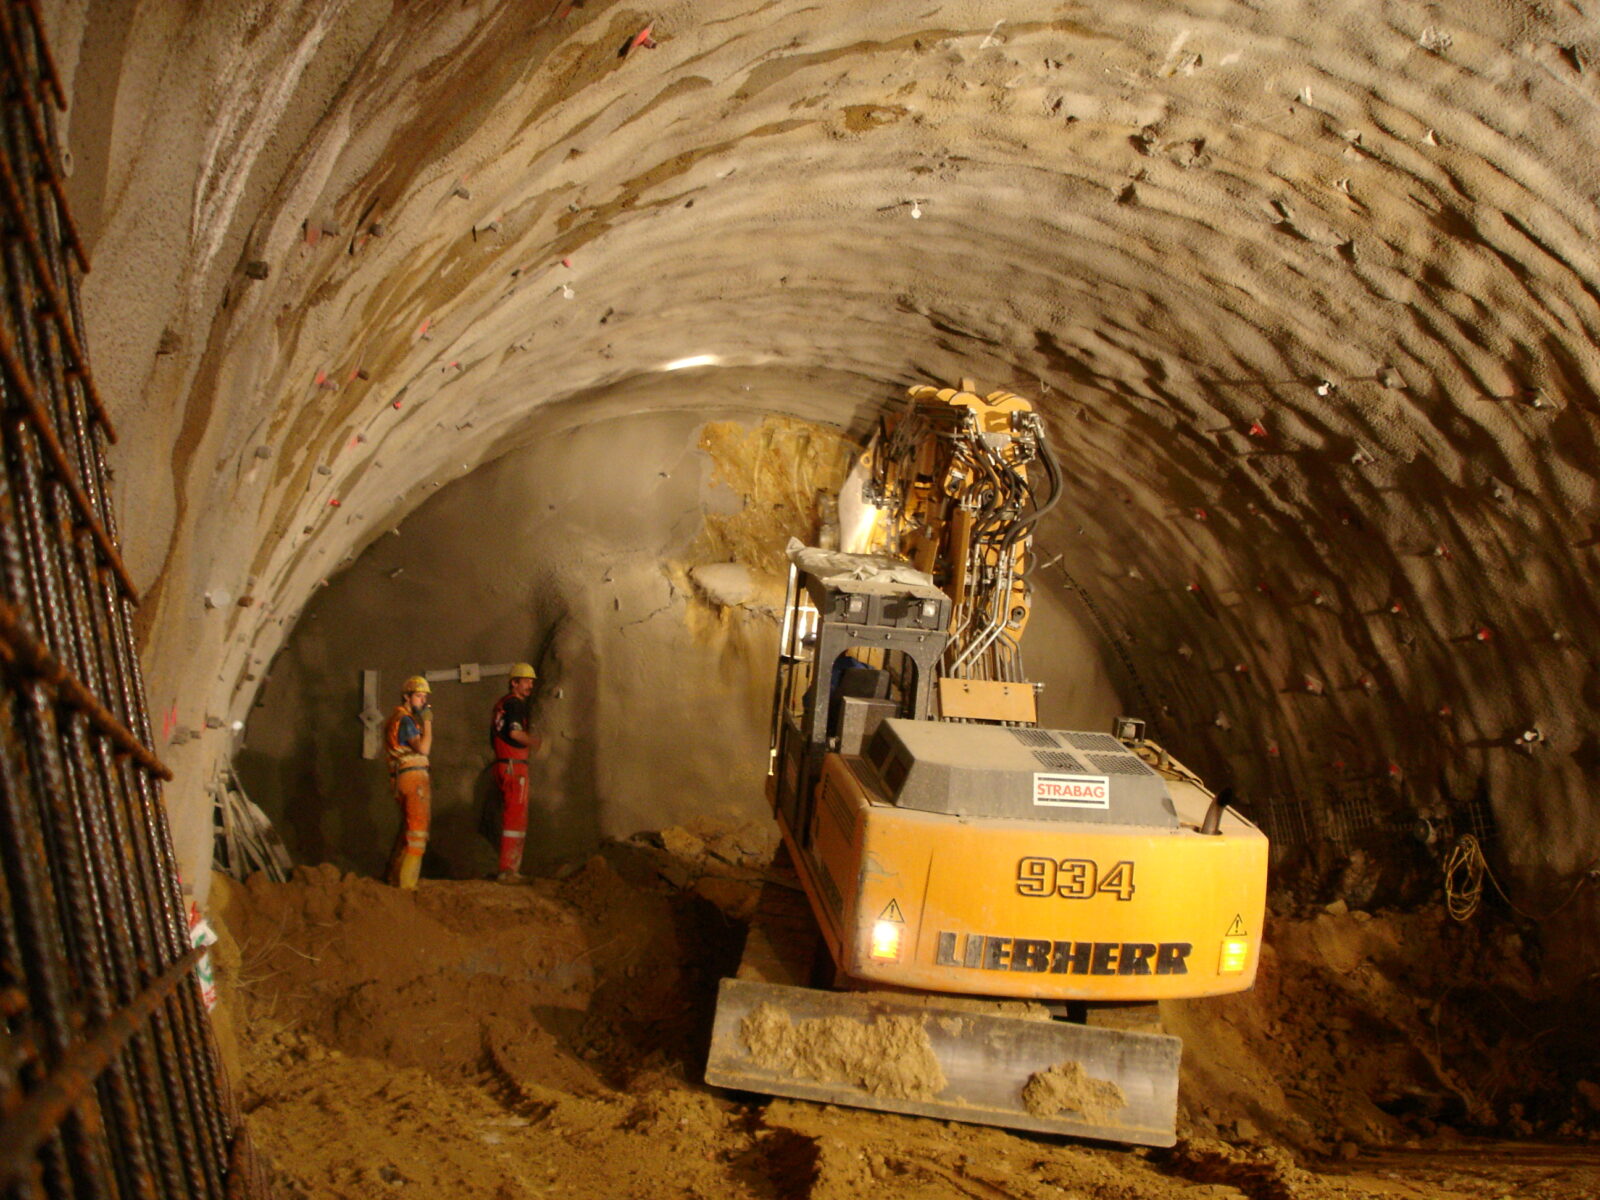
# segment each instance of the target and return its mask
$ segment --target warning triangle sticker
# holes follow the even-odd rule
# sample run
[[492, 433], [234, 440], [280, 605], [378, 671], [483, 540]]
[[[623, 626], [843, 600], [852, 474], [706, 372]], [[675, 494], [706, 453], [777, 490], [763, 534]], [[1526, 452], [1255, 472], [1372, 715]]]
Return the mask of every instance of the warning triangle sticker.
[[1242, 918], [1242, 914], [1237, 914], [1224, 935], [1230, 937], [1245, 936], [1246, 932]]
[[891, 900], [877, 920], [899, 923], [906, 923], [897, 900]]

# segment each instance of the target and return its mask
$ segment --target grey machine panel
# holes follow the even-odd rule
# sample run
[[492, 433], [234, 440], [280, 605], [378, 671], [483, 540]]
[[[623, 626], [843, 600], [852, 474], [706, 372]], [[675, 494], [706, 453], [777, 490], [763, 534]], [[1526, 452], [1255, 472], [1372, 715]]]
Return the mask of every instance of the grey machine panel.
[[1096, 732], [1052, 730], [896, 718], [881, 721], [865, 754], [889, 798], [900, 807], [943, 814], [1141, 826], [1176, 830], [1180, 822], [1163, 778], [1112, 736]]
[[[934, 1118], [1161, 1147], [1174, 1145], [1181, 1042], [1172, 1037], [942, 1006], [938, 997], [916, 998], [880, 993], [835, 993], [744, 979], [722, 980], [705, 1077], [711, 1085]], [[1031, 1084], [1055, 1073], [1080, 1082], [1061, 1100], [1040, 1104]], [[893, 1057], [920, 1065], [918, 1070], [902, 1074], [884, 1066]]]

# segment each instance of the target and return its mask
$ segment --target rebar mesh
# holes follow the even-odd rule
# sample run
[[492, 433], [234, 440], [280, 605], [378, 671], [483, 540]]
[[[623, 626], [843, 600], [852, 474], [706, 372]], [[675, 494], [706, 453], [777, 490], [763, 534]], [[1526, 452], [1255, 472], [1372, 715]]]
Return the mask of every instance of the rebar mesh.
[[56, 146], [55, 111], [64, 101], [33, 0], [0, 0], [0, 454], [0, 960], [0, 1013], [8, 1051], [0, 1064], [0, 1197], [257, 1197], [265, 1192], [228, 1097], [197, 987], [159, 784], [170, 776], [153, 752], [132, 630], [135, 588], [119, 554], [103, 453], [115, 436], [84, 351], [76, 278], [88, 262], [66, 209]]

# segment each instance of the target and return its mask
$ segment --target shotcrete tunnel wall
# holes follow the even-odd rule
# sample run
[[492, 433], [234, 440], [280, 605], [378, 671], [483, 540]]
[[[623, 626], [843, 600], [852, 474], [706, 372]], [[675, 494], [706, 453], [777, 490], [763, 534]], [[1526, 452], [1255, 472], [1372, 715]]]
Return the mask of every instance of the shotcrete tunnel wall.
[[[359, 670], [380, 670], [380, 707], [392, 707], [398, 682], [421, 669], [531, 658], [539, 673], [535, 727], [550, 749], [533, 767], [528, 865], [544, 869], [594, 851], [597, 839], [678, 825], [741, 828], [753, 849], [776, 841], [762, 789], [784, 579], [778, 568], [784, 531], [813, 536], [817, 488], [837, 489], [853, 442], [826, 428], [749, 409], [718, 412], [715, 404], [747, 393], [685, 374], [679, 386], [695, 404], [545, 431], [521, 448], [449, 486], [365, 552], [314, 599], [264, 681], [236, 759], [243, 784], [279, 826], [296, 858], [381, 874], [396, 818], [383, 763], [361, 758]], [[488, 790], [488, 712], [506, 684], [499, 679], [436, 685], [430, 874], [472, 876], [491, 871], [495, 858], [478, 833], [479, 808]], [[1059, 593], [1044, 592], [1031, 628], [1041, 651], [1030, 659], [1046, 724], [1105, 729], [1118, 707], [1093, 642]]]
[[[146, 590], [144, 637], [153, 711], [200, 736], [166, 746], [180, 854], [198, 870], [209, 836], [204, 783], [317, 585], [440, 486], [498, 455], [552, 405], [604, 414], [680, 358], [708, 355], [750, 387], [749, 406], [851, 427], [906, 382], [967, 376], [1037, 397], [1071, 469], [1064, 511], [1040, 536], [1056, 589], [1082, 588], [1119, 690], [1149, 695], [1168, 740], [1210, 774], [1232, 778], [1307, 841], [1394, 837], [1418, 815], [1499, 831], [1493, 853], [1531, 912], [1556, 906], [1600, 850], [1591, 797], [1600, 760], [1594, 725], [1597, 312], [1594, 20], [1575, 10], [1495, 4], [1053, 4], [895, 6], [569, 3], [208, 5], [131, 1], [47, 6], [72, 96], [73, 191], [97, 263], [85, 296], [100, 371], [126, 435], [117, 462], [129, 560]], [[1592, 967], [1596, 905], [1582, 893], [1545, 932], [1569, 971]]]

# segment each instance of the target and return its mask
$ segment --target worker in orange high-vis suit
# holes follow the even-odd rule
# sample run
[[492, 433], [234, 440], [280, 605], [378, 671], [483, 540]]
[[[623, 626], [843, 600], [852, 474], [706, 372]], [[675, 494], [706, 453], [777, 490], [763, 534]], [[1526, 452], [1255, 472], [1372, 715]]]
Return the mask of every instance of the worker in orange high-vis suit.
[[490, 739], [494, 757], [494, 773], [502, 797], [502, 816], [497, 879], [507, 881], [518, 879], [525, 847], [529, 793], [528, 759], [531, 751], [537, 749], [538, 740], [531, 732], [531, 698], [536, 675], [531, 663], [515, 663], [509, 671], [509, 691], [496, 702], [491, 719]]
[[413, 676], [402, 685], [402, 702], [391, 714], [385, 728], [384, 742], [395, 798], [400, 809], [401, 827], [394, 844], [386, 877], [387, 881], [403, 889], [416, 889], [429, 834], [431, 799], [429, 764], [432, 736], [431, 688], [425, 677]]

